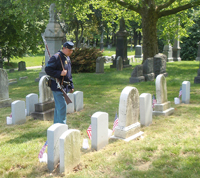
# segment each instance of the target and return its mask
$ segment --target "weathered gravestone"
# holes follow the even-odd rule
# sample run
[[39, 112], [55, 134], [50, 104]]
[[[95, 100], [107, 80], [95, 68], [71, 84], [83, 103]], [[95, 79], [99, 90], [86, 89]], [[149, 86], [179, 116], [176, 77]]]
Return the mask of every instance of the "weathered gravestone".
[[116, 56], [114, 60], [113, 61], [113, 65], [110, 66], [110, 68], [116, 68], [117, 57], [120, 56], [122, 57], [123, 65], [124, 69], [125, 67], [129, 67], [132, 65], [129, 65], [129, 61], [127, 57], [127, 40], [128, 32], [127, 34], [125, 23], [124, 18], [121, 18], [120, 21], [120, 28], [118, 32], [116, 34], [116, 39], [117, 37], [116, 44], [117, 42], [116, 47]]
[[188, 81], [184, 81], [182, 84], [182, 103], [189, 104], [190, 102], [190, 82]]
[[163, 74], [159, 74], [156, 78], [156, 93], [157, 103], [153, 106], [155, 107], [153, 113], [153, 115], [160, 115], [167, 116], [173, 113], [174, 112], [174, 108], [171, 108], [171, 104], [170, 101], [167, 100], [167, 89], [166, 80]]
[[50, 87], [47, 86], [47, 82], [46, 75], [45, 75], [40, 79], [39, 84], [39, 103], [36, 103], [35, 106], [35, 112], [32, 113], [31, 116], [36, 119], [45, 120], [53, 120], [54, 116], [54, 111], [55, 105], [52, 92], [50, 88]]
[[83, 109], [83, 92], [81, 91], [76, 91], [72, 94], [74, 94], [74, 107], [75, 111], [79, 111]]
[[172, 52], [172, 48], [171, 44], [166, 44], [163, 49], [163, 54], [165, 54], [167, 58], [167, 62], [169, 62], [173, 61]]
[[3, 64], [2, 53], [2, 49], [0, 49], [0, 68], [3, 68]]
[[[44, 33], [41, 35], [45, 37], [47, 45], [48, 45], [49, 51], [51, 56], [55, 54], [58, 50], [60, 50], [63, 43], [62, 40], [64, 39], [65, 35], [60, 25], [57, 21], [57, 15], [55, 7], [55, 3], [51, 4], [49, 10], [49, 14], [50, 18], [49, 19], [49, 23], [48, 23]], [[39, 78], [35, 78], [37, 79], [34, 81], [39, 81], [42, 76], [46, 75], [45, 68], [46, 64], [48, 63], [49, 57], [46, 47], [45, 45], [45, 65], [42, 66], [42, 69], [40, 73], [39, 74]]]
[[73, 113], [74, 111], [74, 94], [72, 93], [67, 93], [68, 96], [72, 102], [73, 103], [70, 103], [67, 105], [66, 106], [67, 109], [66, 110], [67, 113]]
[[117, 58], [117, 62], [116, 67], [117, 71], [122, 71], [123, 69], [123, 62], [121, 56], [118, 56]]
[[11, 106], [12, 118], [12, 124], [22, 124], [26, 122], [25, 107], [25, 102], [23, 101], [17, 100], [13, 102], [12, 102]]
[[145, 77], [143, 75], [143, 65], [137, 65], [133, 70], [130, 78], [129, 79], [130, 83], [136, 83], [140, 82], [145, 81]]
[[142, 50], [142, 46], [140, 45], [136, 45], [135, 50], [135, 58], [143, 58]]
[[194, 83], [198, 84], [199, 82], [200, 84], [200, 67], [197, 72], [197, 75], [194, 79]]
[[114, 135], [115, 136], [110, 138], [117, 138], [122, 139], [126, 141], [129, 141], [138, 137], [142, 135], [144, 133], [140, 131], [140, 123], [138, 122], [139, 116], [139, 93], [137, 89], [138, 88], [128, 86], [124, 88], [120, 96], [119, 111], [119, 117], [118, 126], [116, 126]]
[[166, 78], [167, 77], [166, 68], [166, 62], [167, 60], [166, 55], [160, 53], [155, 55], [153, 61], [154, 59], [154, 72], [156, 78], [159, 74], [163, 74]]
[[60, 173], [64, 173], [63, 172], [67, 174], [68, 172], [72, 172], [74, 167], [78, 165], [80, 161], [80, 155], [81, 157], [80, 150], [80, 131], [75, 129], [70, 129], [66, 131], [60, 136]]
[[24, 61], [20, 61], [18, 64], [18, 71], [22, 71], [26, 70], [26, 63]]
[[96, 73], [104, 73], [104, 57], [98, 57], [96, 60]]
[[27, 116], [28, 116], [33, 112], [35, 111], [35, 104], [39, 103], [38, 102], [38, 95], [33, 93], [29, 94], [26, 96], [26, 102]]
[[140, 124], [143, 126], [150, 126], [148, 125], [152, 124], [152, 98], [151, 94], [147, 93], [144, 93], [140, 95]]
[[145, 78], [145, 81], [154, 81], [155, 77], [153, 66], [154, 66], [153, 63], [153, 58], [147, 58], [143, 64], [143, 74]]
[[59, 140], [61, 135], [68, 130], [68, 125], [64, 124], [56, 123], [49, 127], [47, 131], [47, 139], [48, 147], [47, 151], [48, 159], [48, 167], [49, 171], [53, 171], [55, 167], [58, 163], [60, 160], [60, 145]]
[[200, 61], [200, 41], [197, 43], [198, 47], [197, 54], [196, 61]]
[[108, 113], [102, 112], [97, 112], [93, 114], [91, 118], [91, 122], [92, 134], [91, 148], [97, 151], [101, 149], [107, 145], [108, 143]]
[[0, 68], [0, 108], [5, 107], [10, 107], [11, 105], [11, 99], [9, 97], [8, 82], [8, 78], [7, 74], [5, 70]]

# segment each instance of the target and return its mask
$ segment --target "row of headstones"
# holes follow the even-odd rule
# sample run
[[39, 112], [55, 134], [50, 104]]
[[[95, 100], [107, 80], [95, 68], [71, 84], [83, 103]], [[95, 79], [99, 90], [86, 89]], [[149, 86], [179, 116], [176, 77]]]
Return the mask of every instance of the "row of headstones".
[[[9, 84], [8, 82], [9, 85], [14, 84], [18, 82], [17, 79], [18, 78], [13, 78], [15, 79], [9, 79]], [[29, 77], [25, 76], [23, 77], [19, 77], [19, 80], [27, 79]]]
[[155, 54], [154, 58], [149, 58], [145, 60], [144, 64], [138, 65], [134, 68], [129, 79], [130, 83], [136, 83], [144, 81], [153, 81], [159, 74], [163, 74], [166, 78], [167, 75], [166, 70], [166, 56], [163, 54], [160, 53], [156, 55]]

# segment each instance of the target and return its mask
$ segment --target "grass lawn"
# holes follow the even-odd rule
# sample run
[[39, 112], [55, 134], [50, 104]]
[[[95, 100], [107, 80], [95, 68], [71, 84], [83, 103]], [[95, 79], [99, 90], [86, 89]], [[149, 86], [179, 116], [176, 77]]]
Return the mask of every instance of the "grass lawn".
[[[0, 177], [10, 178], [23, 177], [42, 177], [97, 178], [101, 177], [114, 178], [134, 177], [141, 178], [145, 177], [156, 178], [198, 178], [200, 174], [200, 150], [199, 146], [200, 140], [200, 84], [194, 84], [194, 79], [197, 75], [197, 71], [199, 67], [199, 63], [195, 61], [183, 61], [177, 62], [167, 63], [167, 69], [168, 77], [166, 77], [168, 94], [168, 99], [175, 110], [174, 114], [166, 117], [158, 116], [153, 118], [152, 124], [148, 127], [142, 127], [141, 129], [144, 133], [144, 137], [127, 143], [121, 140], [114, 141], [110, 141], [106, 147], [97, 152], [90, 149], [86, 150], [81, 149], [81, 160], [78, 171], [64, 175], [59, 173], [59, 167], [55, 169], [51, 174], [48, 170], [46, 163], [40, 163], [38, 159], [38, 155], [47, 138], [47, 129], [52, 125], [53, 121], [47, 121], [35, 120], [29, 116], [25, 124], [21, 125], [6, 125], [6, 116], [10, 115], [11, 111], [10, 107], [0, 109]], [[67, 123], [70, 129], [78, 129], [81, 133], [81, 142], [84, 138], [88, 138], [86, 131], [91, 121], [91, 116], [98, 111], [107, 112], [109, 115], [109, 128], [112, 130], [115, 114], [118, 109], [121, 91], [127, 86], [132, 86], [138, 88], [139, 94], [146, 93], [156, 94], [155, 81], [130, 84], [129, 80], [132, 70], [139, 63], [133, 63], [132, 67], [123, 69], [120, 73], [114, 69], [110, 69], [110, 63], [105, 64], [104, 74], [88, 73], [73, 74], [73, 78], [75, 90], [84, 91], [84, 110], [67, 115]], [[18, 100], [25, 100], [26, 95], [33, 93], [39, 94], [38, 87], [38, 83], [34, 80], [39, 77], [39, 73], [41, 69], [30, 70], [11, 73], [7, 73], [9, 79], [28, 76], [28, 79], [22, 80], [18, 80], [18, 83], [9, 86], [9, 96], [13, 101]], [[183, 81], [190, 81], [191, 85], [190, 92], [190, 104], [186, 104], [174, 105], [174, 98], [178, 96], [180, 87]]]

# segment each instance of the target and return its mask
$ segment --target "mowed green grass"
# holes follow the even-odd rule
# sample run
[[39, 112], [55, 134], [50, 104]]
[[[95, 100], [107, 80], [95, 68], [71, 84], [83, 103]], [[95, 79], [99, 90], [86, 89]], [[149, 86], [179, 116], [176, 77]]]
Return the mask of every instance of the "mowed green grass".
[[[90, 149], [86, 150], [81, 149], [81, 161], [77, 170], [65, 175], [59, 173], [59, 164], [51, 174], [48, 170], [46, 163], [40, 163], [38, 159], [38, 155], [47, 138], [47, 130], [53, 123], [53, 121], [47, 121], [35, 120], [29, 116], [25, 124], [19, 125], [6, 125], [6, 117], [10, 115], [11, 111], [10, 107], [0, 109], [0, 177], [68, 177], [87, 178], [111, 177], [115, 178], [130, 177], [150, 177], [178, 178], [187, 177], [197, 178], [200, 174], [200, 150], [199, 146], [200, 140], [200, 106], [200, 84], [194, 84], [194, 79], [197, 75], [197, 71], [199, 67], [199, 63], [195, 61], [182, 61], [180, 62], [167, 63], [167, 69], [168, 77], [166, 77], [168, 94], [168, 100], [171, 101], [171, 105], [175, 108], [175, 112], [171, 115], [166, 117], [159, 116], [153, 118], [152, 124], [148, 127], [142, 127], [141, 129], [144, 133], [143, 137], [129, 142], [125, 142], [121, 140], [110, 140], [108, 145], [97, 152]], [[144, 82], [132, 84], [128, 83], [133, 68], [140, 63], [132, 63], [130, 68], [125, 68], [120, 72], [110, 68], [111, 63], [107, 63], [103, 74], [89, 73], [85, 73], [73, 74], [73, 79], [76, 91], [83, 91], [84, 95], [84, 110], [67, 115], [67, 123], [70, 129], [78, 129], [81, 133], [81, 148], [83, 139], [88, 137], [86, 131], [91, 122], [91, 116], [96, 112], [100, 111], [109, 113], [109, 128], [112, 129], [113, 124], [116, 111], [118, 111], [120, 94], [126, 86], [137, 87], [139, 94], [146, 93], [156, 94], [155, 81]], [[39, 77], [39, 73], [42, 69], [29, 69], [26, 71], [16, 71], [7, 75], [9, 79], [25, 76], [29, 78], [22, 80], [18, 80], [18, 83], [9, 86], [9, 96], [13, 101], [18, 100], [25, 100], [26, 95], [33, 93], [39, 94], [38, 87], [38, 83], [34, 80]], [[190, 92], [190, 104], [186, 104], [174, 105], [174, 98], [178, 96], [180, 87], [183, 81], [190, 81], [191, 85]], [[91, 147], [90, 139], [89, 143]]]

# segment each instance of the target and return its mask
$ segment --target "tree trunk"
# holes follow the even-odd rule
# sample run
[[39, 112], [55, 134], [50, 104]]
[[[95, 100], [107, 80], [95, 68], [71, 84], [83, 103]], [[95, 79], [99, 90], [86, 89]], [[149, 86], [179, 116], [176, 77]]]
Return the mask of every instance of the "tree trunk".
[[151, 8], [147, 9], [143, 9], [141, 14], [142, 18], [142, 23], [143, 41], [143, 64], [145, 60], [150, 57], [154, 57], [158, 52], [157, 34], [157, 30], [156, 27], [158, 19], [158, 15], [155, 10], [156, 9]]

